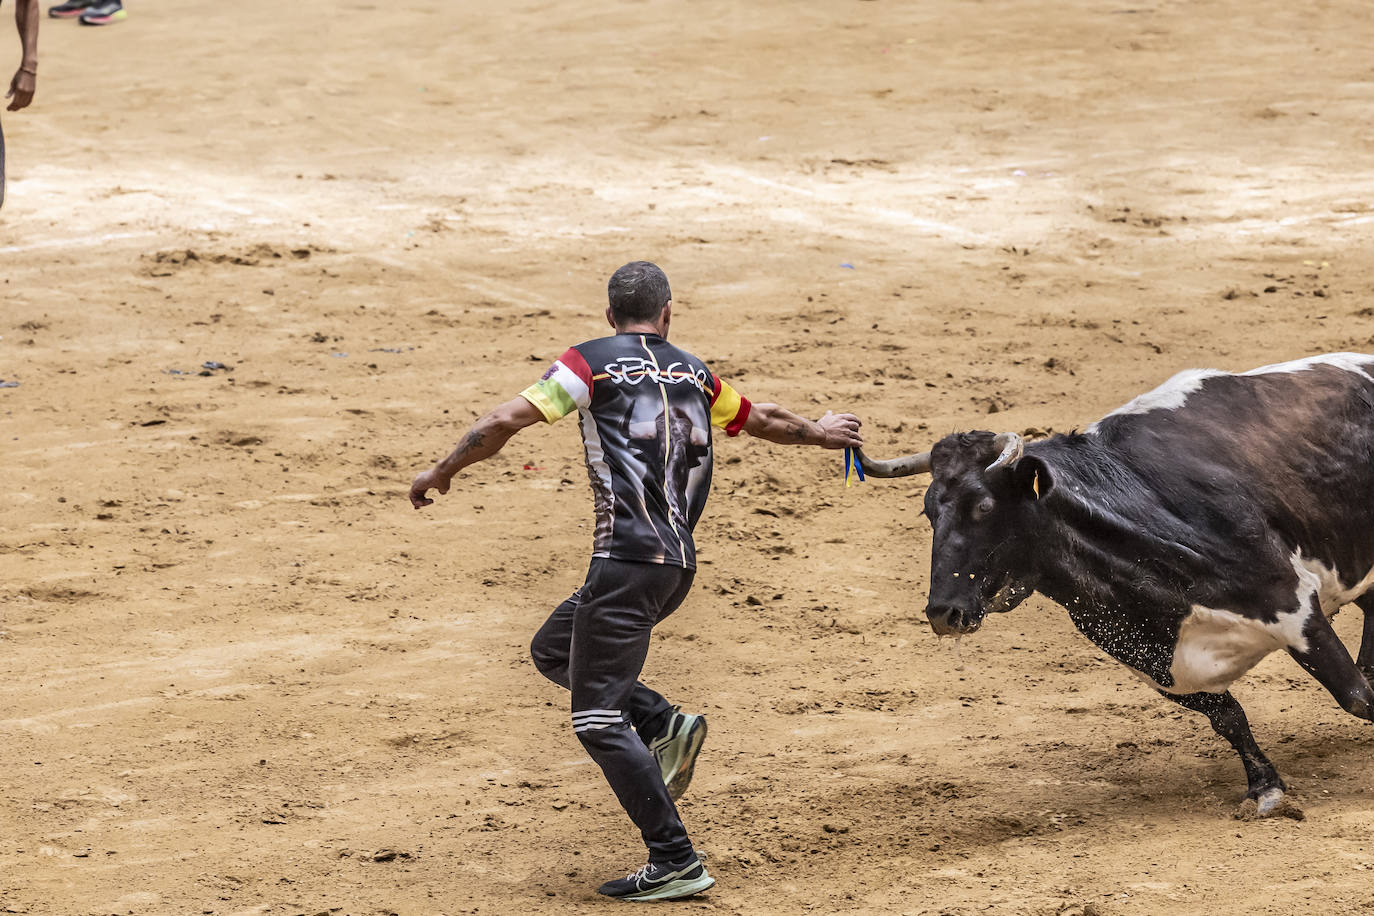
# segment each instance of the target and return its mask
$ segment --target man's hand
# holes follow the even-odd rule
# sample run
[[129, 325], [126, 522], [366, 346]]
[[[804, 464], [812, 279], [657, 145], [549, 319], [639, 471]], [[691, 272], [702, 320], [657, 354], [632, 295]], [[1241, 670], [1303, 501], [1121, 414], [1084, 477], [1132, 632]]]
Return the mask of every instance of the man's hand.
[[862, 423], [857, 416], [850, 414], [838, 414], [828, 411], [816, 422], [824, 432], [824, 441], [819, 444], [824, 448], [835, 449], [860, 446], [864, 443], [858, 429]]
[[432, 504], [434, 500], [426, 497], [427, 490], [436, 489], [439, 495], [446, 495], [450, 488], [451, 478], [445, 476], [436, 469], [432, 468], [418, 474], [412, 484], [409, 495], [410, 500], [414, 508], [418, 509]]
[[22, 68], [15, 73], [5, 98], [12, 99], [8, 107], [8, 111], [18, 111], [28, 106], [32, 101], [36, 88], [36, 76], [31, 72]]

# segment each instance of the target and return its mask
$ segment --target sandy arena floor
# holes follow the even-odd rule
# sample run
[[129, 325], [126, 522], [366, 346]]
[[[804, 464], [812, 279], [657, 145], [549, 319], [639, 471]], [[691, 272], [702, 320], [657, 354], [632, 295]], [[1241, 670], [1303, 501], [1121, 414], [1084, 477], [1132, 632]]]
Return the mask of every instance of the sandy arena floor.
[[[953, 429], [1069, 430], [1188, 366], [1239, 369], [1328, 350], [1374, 348], [1374, 6], [1266, 0], [687, 2], [131, 2], [128, 22], [105, 30], [45, 21], [36, 107], [4, 117], [12, 182], [0, 225], [0, 380], [0, 458], [0, 912], [44, 915], [610, 913], [594, 887], [640, 863], [638, 839], [567, 726], [566, 698], [528, 663], [527, 639], [584, 573], [591, 507], [574, 424], [532, 429], [421, 514], [403, 496], [413, 474], [447, 450], [478, 412], [524, 387], [569, 343], [600, 334], [605, 277], [627, 259], [659, 261], [676, 289], [675, 337], [753, 399], [859, 412], [876, 456], [916, 450]], [[704, 559], [693, 599], [657, 635], [645, 679], [711, 720], [711, 737], [682, 813], [720, 883], [676, 910], [730, 914], [1345, 914], [1374, 908], [1374, 736], [1284, 656], [1268, 659], [1236, 692], [1308, 819], [1233, 820], [1245, 783], [1238, 760], [1202, 719], [1163, 702], [1074, 631], [1062, 609], [1037, 598], [954, 649], [923, 621], [929, 541], [915, 480], [841, 487], [838, 455], [721, 438], [715, 496], [697, 535]], [[1353, 646], [1360, 622], [1352, 608], [1337, 623]], [[6, 24], [5, 68], [18, 57]]]

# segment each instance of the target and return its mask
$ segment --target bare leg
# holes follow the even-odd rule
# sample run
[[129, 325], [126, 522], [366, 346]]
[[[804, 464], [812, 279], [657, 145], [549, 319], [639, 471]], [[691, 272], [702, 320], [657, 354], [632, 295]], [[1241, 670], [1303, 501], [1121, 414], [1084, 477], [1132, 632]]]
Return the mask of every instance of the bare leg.
[[[1305, 626], [1305, 634], [1308, 644], [1306, 651], [1300, 652], [1289, 648], [1290, 655], [1317, 680], [1321, 683], [1346, 711], [1362, 719], [1374, 721], [1374, 688], [1352, 659], [1348, 651], [1336, 635], [1328, 620], [1319, 613], [1314, 613]], [[1365, 635], [1370, 633], [1366, 622]]]
[[1374, 682], [1374, 593], [1367, 593], [1354, 600], [1355, 604], [1360, 607], [1364, 615], [1362, 639], [1356, 662], [1361, 671], [1369, 681]]
[[1162, 695], [1186, 708], [1206, 715], [1215, 732], [1227, 740], [1240, 756], [1246, 773], [1248, 783], [1247, 798], [1255, 800], [1260, 816], [1270, 814], [1283, 798], [1286, 787], [1275, 768], [1255, 742], [1244, 710], [1230, 693], [1216, 694], [1201, 692], [1182, 695], [1174, 695], [1160, 691]]

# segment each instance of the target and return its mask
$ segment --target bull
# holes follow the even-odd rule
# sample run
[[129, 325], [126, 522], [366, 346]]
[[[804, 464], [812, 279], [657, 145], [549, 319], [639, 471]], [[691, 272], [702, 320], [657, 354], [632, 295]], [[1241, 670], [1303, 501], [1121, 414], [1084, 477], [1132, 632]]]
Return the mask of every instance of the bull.
[[[1079, 631], [1170, 700], [1204, 715], [1240, 756], [1248, 780], [1247, 803], [1262, 817], [1278, 810], [1288, 788], [1253, 736], [1244, 711], [1229, 686], [1274, 650], [1284, 649], [1352, 715], [1374, 722], [1374, 542], [1374, 356], [1338, 352], [1235, 374], [1211, 370], [1186, 370], [1082, 430], [1026, 443], [1017, 433], [968, 432], [948, 435], [925, 453], [883, 462], [857, 455], [867, 474], [880, 478], [930, 473], [923, 511], [934, 530], [927, 618], [937, 635], [962, 635], [978, 630], [988, 613], [1010, 611], [1035, 591], [1062, 605]], [[1353, 660], [1328, 620], [1351, 601], [1365, 613], [1358, 660]]]

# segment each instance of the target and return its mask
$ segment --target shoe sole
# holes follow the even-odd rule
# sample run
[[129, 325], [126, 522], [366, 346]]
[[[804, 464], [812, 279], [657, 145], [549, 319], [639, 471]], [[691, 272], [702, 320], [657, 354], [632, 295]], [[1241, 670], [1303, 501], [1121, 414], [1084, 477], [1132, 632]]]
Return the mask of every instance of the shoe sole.
[[678, 881], [670, 882], [666, 885], [643, 894], [618, 898], [631, 902], [650, 902], [671, 900], [698, 894], [712, 887], [715, 883], [715, 879], [707, 874], [703, 874], [700, 878], [689, 881]]
[[84, 14], [84, 9], [77, 9], [77, 10], [54, 12], [56, 11], [49, 11], [49, 18], [67, 19], [72, 18], [77, 18]]
[[682, 761], [666, 782], [671, 800], [677, 801], [684, 795], [693, 777], [695, 762], [707, 735], [707, 724], [704, 717], [698, 717], [688, 734], [688, 745]]
[[123, 20], [127, 17], [127, 11], [121, 10], [110, 16], [103, 16], [99, 17], [83, 15], [80, 20], [81, 24], [85, 25], [96, 26], [104, 25]]

